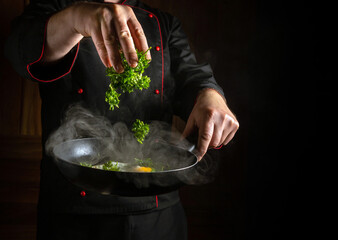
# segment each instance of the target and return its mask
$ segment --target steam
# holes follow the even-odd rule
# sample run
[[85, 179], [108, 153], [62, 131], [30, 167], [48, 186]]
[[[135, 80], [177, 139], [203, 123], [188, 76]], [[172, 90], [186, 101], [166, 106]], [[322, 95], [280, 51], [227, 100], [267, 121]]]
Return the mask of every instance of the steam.
[[[187, 153], [194, 146], [186, 140], [182, 140], [180, 135], [177, 131], [173, 131], [169, 124], [157, 121], [153, 121], [149, 123], [150, 131], [143, 144], [139, 144], [126, 124], [122, 122], [112, 124], [107, 118], [93, 113], [79, 104], [74, 104], [66, 111], [65, 116], [60, 127], [50, 135], [46, 143], [46, 153], [51, 156], [56, 158], [63, 154], [69, 159], [62, 159], [78, 164], [84, 162], [92, 164], [102, 164], [110, 160], [128, 164], [135, 164], [135, 158], [141, 159], [150, 158], [157, 168], [161, 170], [161, 166], [170, 169], [179, 169], [186, 166], [185, 164], [190, 161], [193, 155]], [[183, 174], [178, 174], [177, 177], [181, 181], [187, 184], [203, 184], [209, 182], [214, 178], [217, 167], [217, 161], [209, 157], [211, 156], [206, 156], [199, 163]], [[73, 152], [77, 147], [77, 139], [86, 139], [91, 138], [98, 143], [85, 149], [90, 154], [85, 154], [77, 152]], [[121, 176], [127, 182], [133, 182], [136, 187], [140, 188], [149, 186], [149, 179], [144, 178], [136, 179], [127, 179], [126, 175]], [[155, 184], [159, 186], [166, 186], [170, 180], [163, 178], [151, 179], [151, 184]], [[55, 147], [59, 146], [66, 142], [70, 149], [65, 152], [57, 152]], [[173, 149], [180, 149], [180, 151], [173, 151]]]

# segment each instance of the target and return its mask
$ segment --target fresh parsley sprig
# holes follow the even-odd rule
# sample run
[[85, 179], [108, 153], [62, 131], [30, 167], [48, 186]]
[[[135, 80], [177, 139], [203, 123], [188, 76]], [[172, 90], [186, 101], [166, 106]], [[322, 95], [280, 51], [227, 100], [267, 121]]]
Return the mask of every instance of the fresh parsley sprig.
[[109, 108], [110, 110], [114, 110], [115, 107], [119, 108], [119, 103], [120, 101], [119, 96], [122, 95], [118, 93], [114, 87], [113, 87], [111, 83], [109, 86], [109, 90], [106, 93], [105, 101], [108, 103], [109, 103]]
[[120, 103], [119, 96], [121, 95], [118, 91], [126, 92], [130, 93], [137, 89], [141, 90], [149, 88], [150, 80], [149, 76], [143, 76], [144, 70], [149, 67], [150, 60], [146, 59], [146, 53], [152, 48], [150, 48], [144, 52], [136, 50], [138, 58], [138, 65], [134, 68], [130, 67], [125, 57], [123, 52], [121, 52], [121, 56], [122, 64], [124, 68], [124, 73], [117, 73], [113, 67], [109, 67], [106, 69], [106, 73], [110, 78], [111, 82], [107, 91], [105, 101], [110, 105], [110, 110], [114, 110], [114, 108], [119, 106], [119, 101]]
[[138, 119], [135, 119], [137, 120], [133, 123], [132, 130], [134, 133], [135, 138], [136, 138], [139, 143], [143, 144], [143, 142], [146, 136], [149, 132], [149, 125]]

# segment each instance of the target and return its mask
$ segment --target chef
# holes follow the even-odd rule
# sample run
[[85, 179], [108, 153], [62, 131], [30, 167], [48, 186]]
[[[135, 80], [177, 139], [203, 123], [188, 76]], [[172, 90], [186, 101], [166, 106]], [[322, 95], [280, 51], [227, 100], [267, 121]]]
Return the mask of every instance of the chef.
[[[59, 127], [65, 110], [73, 103], [82, 102], [89, 109], [93, 109], [114, 122], [120, 121], [129, 122], [139, 118], [145, 121], [158, 120], [170, 123], [174, 114], [179, 116], [187, 122], [183, 137], [191, 135], [194, 131], [198, 132], [198, 158], [201, 159], [208, 149], [226, 145], [234, 136], [239, 126], [235, 116], [227, 106], [222, 89], [216, 83], [210, 66], [206, 64], [198, 64], [189, 47], [188, 41], [177, 18], [150, 7], [136, 0], [82, 1], [66, 0], [32, 1], [21, 16], [14, 20], [11, 33], [6, 46], [6, 54], [19, 74], [26, 78], [38, 82], [42, 101], [42, 139], [43, 147], [50, 133]], [[186, 219], [177, 191], [155, 196], [141, 197], [123, 197], [102, 195], [79, 188], [69, 183], [59, 172], [51, 159], [44, 152], [41, 164], [41, 179], [38, 209], [38, 222], [37, 239], [171, 239], [176, 240], [187, 239]], [[110, 82], [105, 72], [106, 67], [112, 67], [119, 73], [123, 72], [119, 50], [123, 51], [130, 66], [135, 67], [138, 62], [135, 48], [144, 52], [150, 47], [146, 57], [152, 61], [145, 73], [151, 80], [150, 87], [146, 90], [121, 96], [120, 108], [111, 112], [104, 98]]]

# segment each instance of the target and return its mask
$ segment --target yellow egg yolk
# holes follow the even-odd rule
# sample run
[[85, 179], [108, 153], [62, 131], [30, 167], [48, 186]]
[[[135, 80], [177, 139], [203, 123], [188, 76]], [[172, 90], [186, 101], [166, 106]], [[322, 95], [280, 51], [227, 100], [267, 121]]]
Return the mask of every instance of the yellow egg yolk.
[[152, 168], [148, 167], [137, 167], [135, 170], [138, 172], [151, 172], [152, 170]]

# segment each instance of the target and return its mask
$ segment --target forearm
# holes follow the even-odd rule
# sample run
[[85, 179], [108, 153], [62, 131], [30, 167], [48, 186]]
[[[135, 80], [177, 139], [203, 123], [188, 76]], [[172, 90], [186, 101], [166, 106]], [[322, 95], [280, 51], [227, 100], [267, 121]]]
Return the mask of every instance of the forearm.
[[77, 33], [74, 27], [74, 15], [75, 9], [74, 5], [73, 5], [51, 16], [47, 24], [45, 44], [45, 49], [44, 54], [42, 58], [42, 63], [50, 63], [55, 62], [63, 58], [84, 36], [78, 33]]

